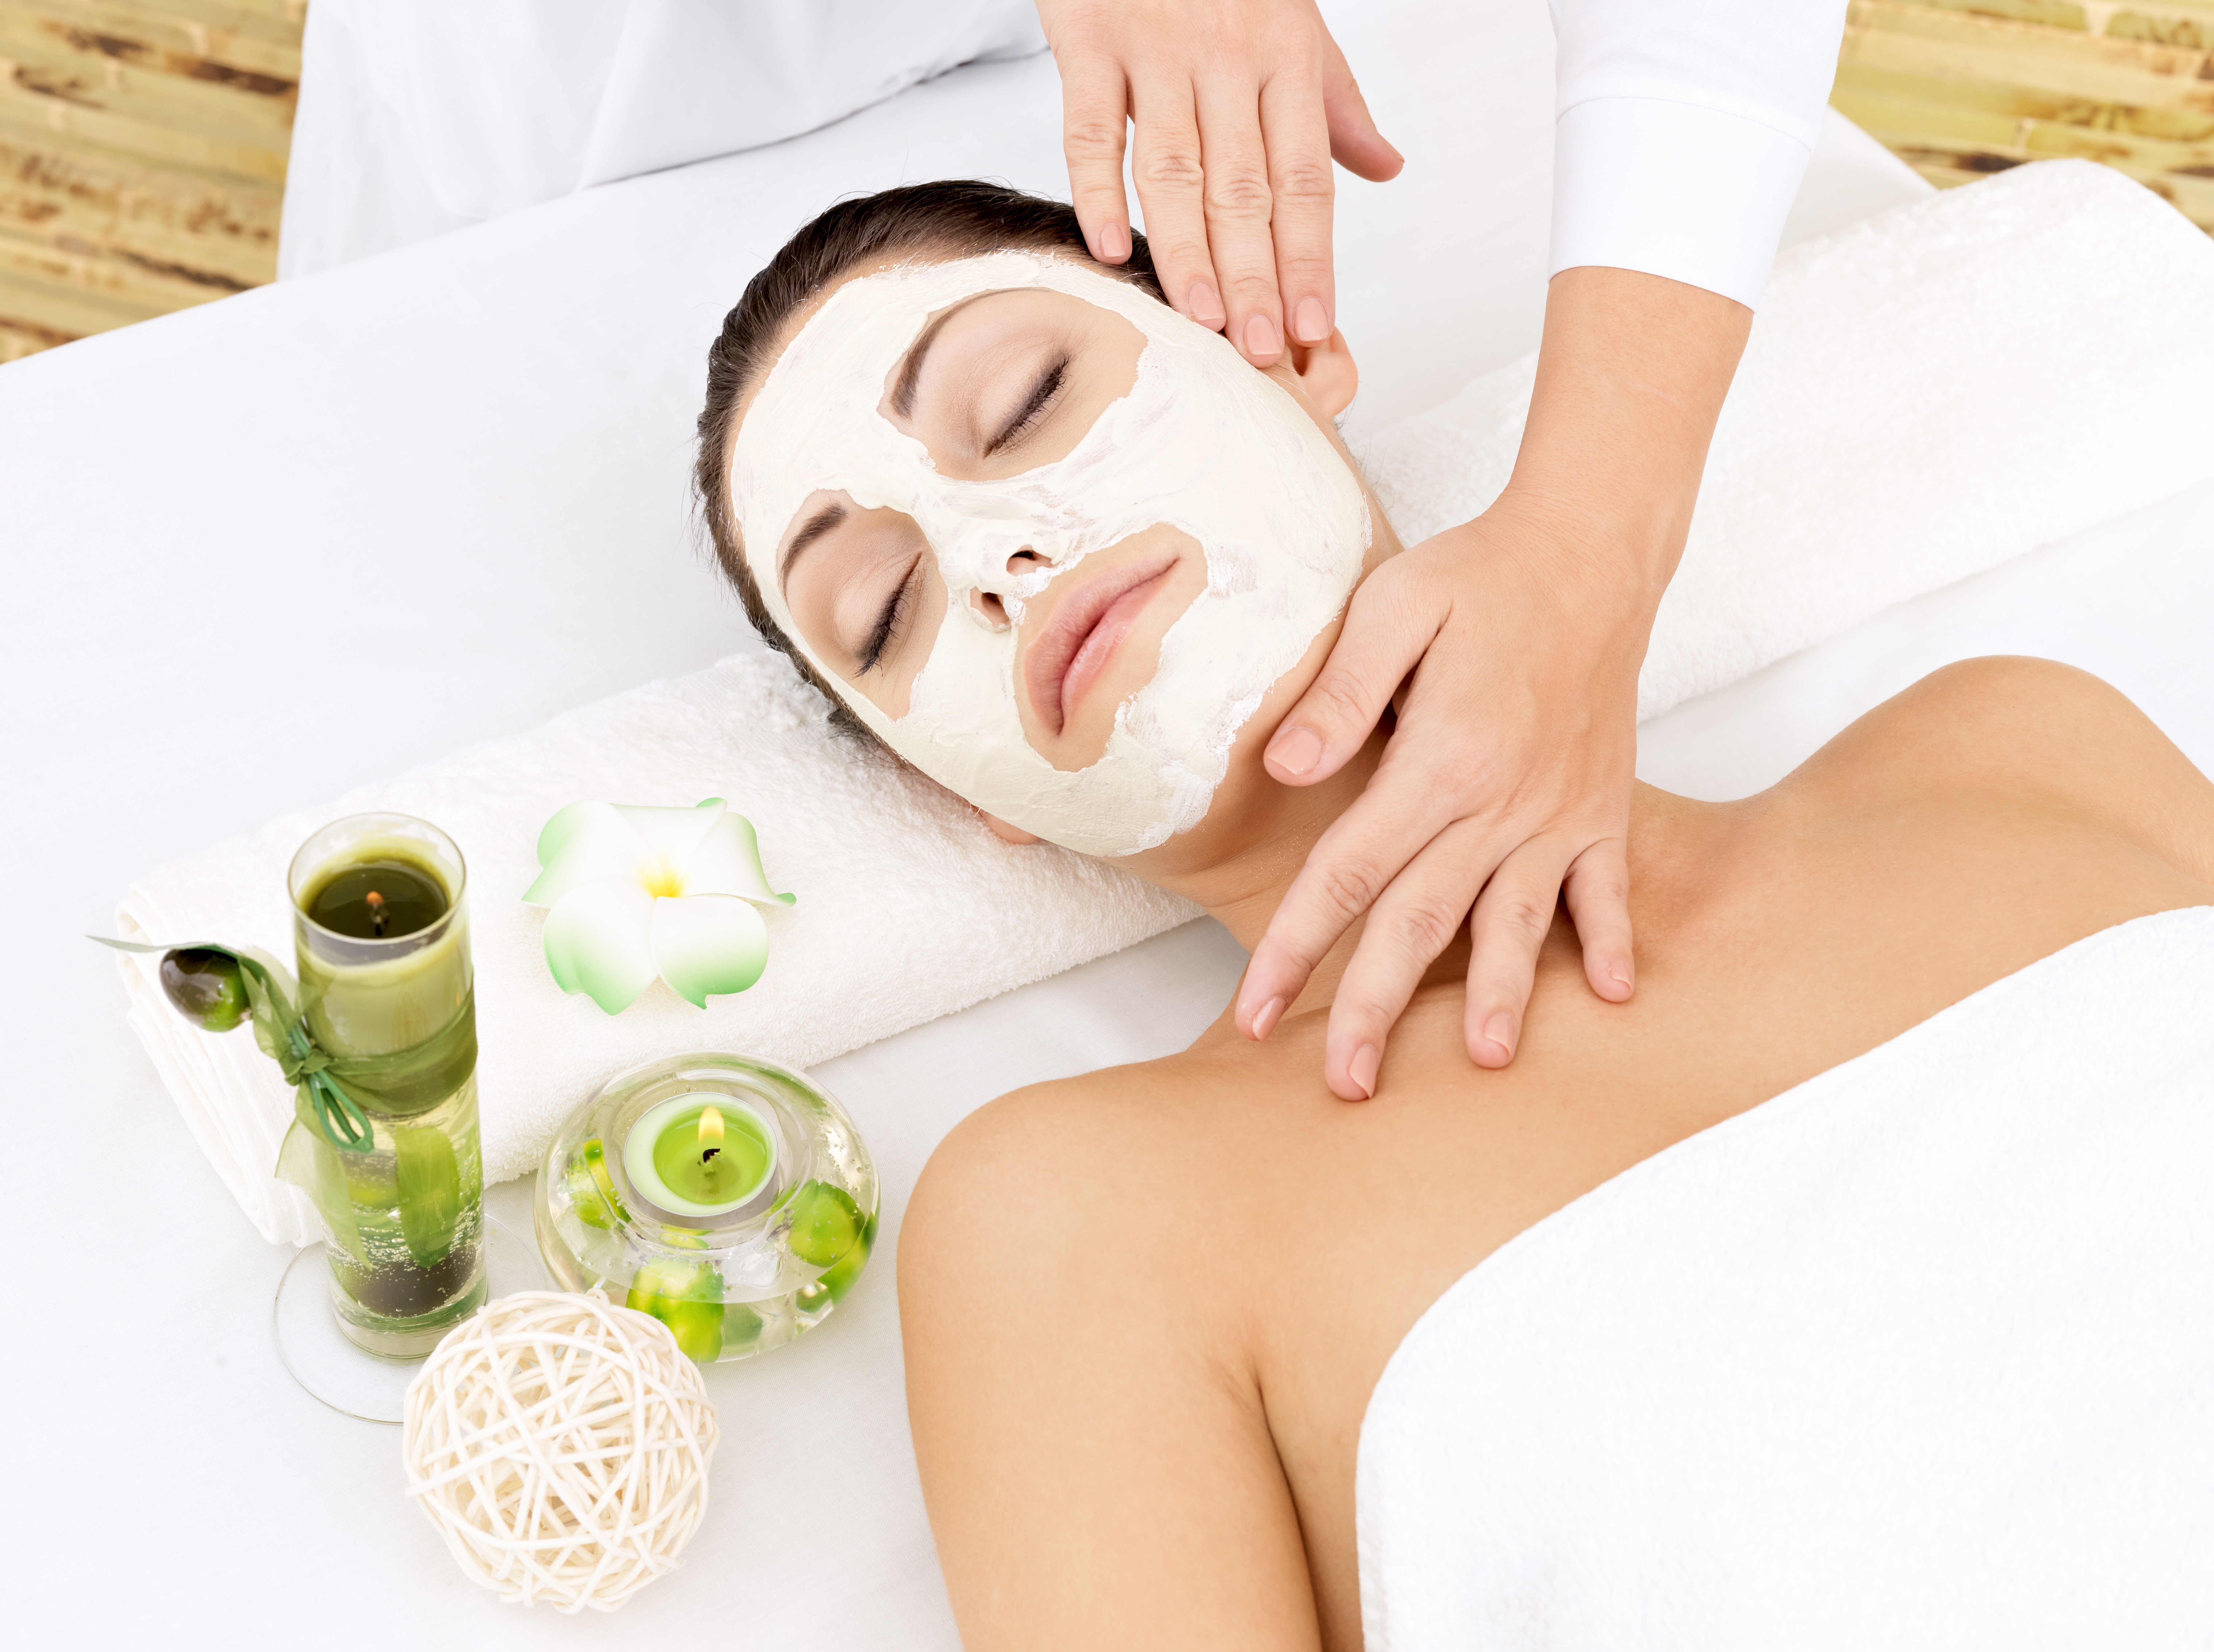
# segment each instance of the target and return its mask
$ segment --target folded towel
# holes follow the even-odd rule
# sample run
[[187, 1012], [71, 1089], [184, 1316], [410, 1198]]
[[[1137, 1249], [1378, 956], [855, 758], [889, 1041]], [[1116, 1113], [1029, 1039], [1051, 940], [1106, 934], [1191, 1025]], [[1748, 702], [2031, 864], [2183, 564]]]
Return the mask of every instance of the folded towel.
[[[1640, 719], [1727, 684], [1893, 605], [2171, 494], [2214, 472], [2214, 242], [2140, 185], [2086, 161], [2032, 164], [1893, 209], [1780, 255], [1720, 421], [1680, 567], [1660, 605], [1640, 685]], [[1534, 380], [1535, 355], [1477, 380], [1445, 407], [1386, 428], [1358, 450], [1363, 467], [1409, 544], [1476, 516], [1495, 499], [1510, 474]]]
[[1953, 1006], [1893, 1041], [1645, 1162], [1527, 1231], [1465, 1276], [1416, 1324], [1372, 1394], [1361, 1437], [1356, 1492], [1362, 1614], [1369, 1652], [1457, 1648], [1926, 1649], [2202, 1646], [2214, 1620], [2214, 1208], [2204, 1184], [2214, 1153], [2214, 907], [2140, 918], [2078, 943]]
[[[609, 1077], [635, 1063], [689, 1049], [737, 1049], [802, 1068], [1144, 939], [1195, 916], [1197, 909], [1128, 874], [1047, 845], [1013, 851], [942, 790], [825, 729], [821, 701], [781, 658], [754, 653], [584, 707], [528, 734], [489, 742], [167, 866], [132, 884], [118, 913], [125, 939], [222, 939], [292, 956], [284, 872], [299, 845], [322, 823], [355, 811], [394, 810], [432, 820], [455, 838], [468, 864], [480, 1047], [478, 1074], [485, 1174], [492, 1182], [531, 1173], [561, 1118]], [[658, 982], [618, 1017], [559, 989], [542, 960], [543, 913], [519, 899], [536, 875], [539, 829], [558, 809], [578, 799], [685, 806], [717, 795], [754, 822], [773, 887], [798, 896], [790, 909], [768, 909], [768, 969], [752, 989], [695, 1008]], [[131, 1022], [211, 1161], [266, 1237], [299, 1245], [318, 1236], [305, 1196], [272, 1178], [278, 1147], [292, 1114], [291, 1093], [247, 1033], [204, 1034], [185, 1023], [162, 998], [153, 957], [125, 958]]]
[[[431, 818], [455, 837], [471, 866], [486, 1175], [494, 1181], [528, 1173], [564, 1113], [615, 1070], [682, 1048], [735, 1047], [804, 1067], [1147, 937], [1195, 913], [1122, 872], [1045, 847], [1011, 852], [931, 786], [837, 739], [784, 662], [752, 654], [584, 708], [528, 735], [490, 743], [158, 869], [131, 885], [118, 916], [126, 939], [216, 939], [291, 953], [282, 881], [291, 854], [317, 825], [352, 810], [393, 809]], [[1785, 255], [1721, 425], [1685, 566], [1662, 608], [1640, 701], [1647, 714], [1842, 630], [1878, 609], [2184, 486], [2214, 467], [2204, 386], [2214, 381], [2214, 337], [2178, 321], [2214, 313], [2214, 248], [2151, 195], [2097, 167], [2064, 162], [2032, 168], [1903, 208]], [[541, 917], [517, 899], [535, 875], [535, 834], [558, 807], [581, 798], [685, 806], [713, 794], [755, 821], [774, 887], [798, 894], [795, 909], [769, 914], [771, 959], [756, 987], [697, 1011], [660, 986], [615, 1019], [554, 987], [541, 959]], [[292, 1104], [275, 1071], [241, 1035], [199, 1034], [167, 1009], [150, 958], [123, 960], [132, 1022], [200, 1142], [258, 1227], [270, 1239], [303, 1243], [315, 1232], [305, 1199], [270, 1173]], [[1410, 541], [1481, 511], [1505, 480], [1530, 388], [1528, 363], [1479, 381], [1447, 407], [1380, 433], [1360, 456]]]

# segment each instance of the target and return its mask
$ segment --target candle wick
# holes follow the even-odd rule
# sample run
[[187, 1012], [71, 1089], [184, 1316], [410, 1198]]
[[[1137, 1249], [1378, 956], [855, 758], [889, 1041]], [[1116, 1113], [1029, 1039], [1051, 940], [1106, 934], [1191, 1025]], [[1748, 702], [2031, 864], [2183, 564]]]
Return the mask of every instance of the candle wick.
[[372, 890], [367, 893], [365, 899], [370, 912], [374, 935], [380, 938], [384, 934], [385, 915], [383, 909], [386, 902], [378, 891]]
[[702, 1155], [702, 1160], [703, 1164], [717, 1156], [721, 1152], [721, 1147], [708, 1147]]

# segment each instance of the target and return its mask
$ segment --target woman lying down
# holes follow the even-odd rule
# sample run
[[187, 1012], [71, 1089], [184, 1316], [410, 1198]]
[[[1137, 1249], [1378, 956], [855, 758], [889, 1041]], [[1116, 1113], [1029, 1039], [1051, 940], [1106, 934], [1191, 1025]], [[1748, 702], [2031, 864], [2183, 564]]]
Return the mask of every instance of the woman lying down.
[[[982, 1109], [939, 1148], [907, 1210], [898, 1264], [911, 1419], [927, 1499], [957, 1617], [971, 1649], [1496, 1645], [2168, 1644], [2214, 1629], [2214, 1348], [2207, 1154], [2214, 1147], [2214, 788], [2125, 700], [2072, 669], [1995, 658], [1948, 668], [1863, 718], [1770, 792], [1719, 805], [1640, 788], [1630, 845], [1641, 980], [1623, 1006], [1584, 989], [1572, 927], [1556, 915], [1514, 1065], [1482, 1071], [1463, 1052], [1465, 941], [1446, 949], [1402, 1021], [1372, 1101], [1347, 1104], [1324, 1086], [1322, 1040], [1350, 935], [1259, 1043], [1220, 1022], [1183, 1055], [1025, 1090]], [[977, 807], [1002, 836], [1098, 855], [1201, 903], [1250, 946], [1309, 849], [1373, 771], [1385, 732], [1334, 781], [1294, 791], [1264, 773], [1262, 742], [1319, 669], [1350, 593], [1400, 544], [1332, 428], [1355, 377], [1340, 339], [1263, 371], [1160, 302], [1142, 253], [1121, 272], [1092, 266], [1067, 210], [980, 185], [932, 185], [839, 205], [803, 231], [750, 285], [713, 351], [700, 475], [719, 553], [755, 621], [858, 731]]]

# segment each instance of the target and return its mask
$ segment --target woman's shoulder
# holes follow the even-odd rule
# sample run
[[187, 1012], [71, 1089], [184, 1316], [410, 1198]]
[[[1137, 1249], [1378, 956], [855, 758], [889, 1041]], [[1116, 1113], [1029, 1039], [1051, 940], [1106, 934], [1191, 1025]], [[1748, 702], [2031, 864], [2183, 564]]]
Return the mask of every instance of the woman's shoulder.
[[1932, 673], [1851, 725], [1780, 786], [1778, 792], [1835, 809], [1870, 810], [1936, 803], [1966, 814], [2002, 812], [2029, 821], [2068, 817], [2119, 834], [2199, 882], [2214, 884], [2214, 786], [2125, 694], [2089, 672], [2048, 660], [2021, 657], [1991, 657], [1964, 661]]

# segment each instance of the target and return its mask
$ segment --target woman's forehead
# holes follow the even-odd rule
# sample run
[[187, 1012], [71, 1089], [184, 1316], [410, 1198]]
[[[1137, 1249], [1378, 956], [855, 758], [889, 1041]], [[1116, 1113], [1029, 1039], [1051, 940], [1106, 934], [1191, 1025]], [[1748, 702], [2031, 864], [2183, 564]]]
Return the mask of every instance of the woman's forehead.
[[881, 354], [902, 352], [935, 315], [962, 301], [999, 290], [1056, 291], [1134, 318], [1146, 309], [1164, 310], [1159, 300], [1130, 281], [1104, 272], [1077, 254], [1023, 248], [957, 256], [912, 254], [882, 260], [841, 274], [796, 309], [780, 329], [768, 365], [748, 395], [755, 401], [797, 347], [823, 334], [852, 336], [865, 330]]
[[733, 508], [751, 560], [780, 539], [801, 499], [835, 481], [838, 460], [858, 450], [902, 440], [879, 413], [890, 372], [936, 315], [965, 299], [1000, 289], [1059, 291], [1127, 317], [1150, 340], [1175, 314], [1142, 289], [1076, 260], [1042, 250], [1023, 249], [934, 260], [909, 259], [857, 272], [829, 289], [794, 325], [735, 421], [728, 470]]

